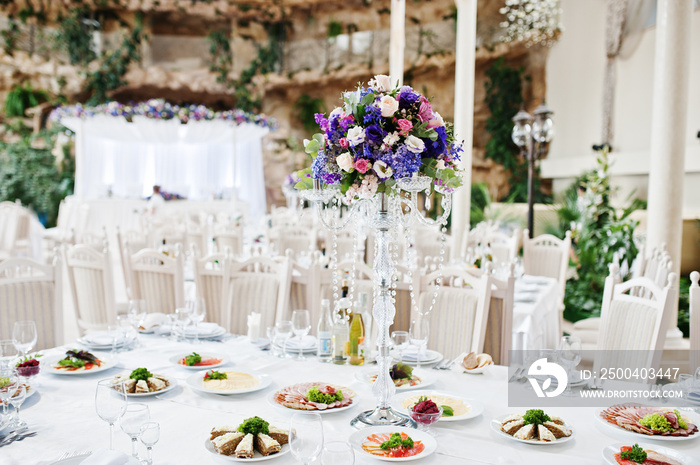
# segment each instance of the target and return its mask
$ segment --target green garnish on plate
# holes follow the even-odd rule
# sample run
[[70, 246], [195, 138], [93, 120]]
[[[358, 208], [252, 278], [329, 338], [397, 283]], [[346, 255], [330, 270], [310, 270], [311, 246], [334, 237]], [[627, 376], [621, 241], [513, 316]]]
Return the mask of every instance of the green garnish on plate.
[[523, 420], [525, 425], [530, 424], [539, 425], [551, 420], [551, 418], [540, 409], [532, 409], [526, 411], [525, 415], [523, 416]]
[[220, 372], [215, 370], [211, 370], [206, 373], [204, 377], [204, 380], [222, 380], [227, 379], [227, 376], [225, 372]]
[[269, 423], [258, 416], [256, 416], [247, 419], [237, 427], [238, 431], [245, 434], [251, 434], [256, 435], [260, 433], [269, 434]]
[[150, 372], [145, 368], [138, 368], [134, 370], [133, 370], [131, 374], [130, 375], [130, 379], [136, 379], [134, 380], [139, 381], [141, 380], [146, 381], [148, 378], [153, 376], [151, 372]]
[[195, 352], [191, 354], [186, 356], [185, 359], [185, 364], [188, 366], [193, 366], [197, 363], [201, 362], [202, 360], [201, 356]]
[[341, 390], [335, 390], [334, 394], [320, 392], [319, 387], [317, 386], [313, 386], [307, 391], [306, 398], [310, 401], [319, 403], [330, 404], [336, 401], [343, 400], [343, 395]]
[[379, 447], [384, 450], [391, 449], [402, 446], [408, 449], [412, 448], [414, 444], [413, 438], [408, 437], [404, 440], [401, 439], [401, 433], [393, 433], [388, 441], [383, 442]]
[[444, 405], [440, 406], [443, 408], [442, 416], [445, 417], [450, 417], [454, 416], [454, 410], [452, 407]]
[[630, 450], [621, 450], [621, 458], [623, 459], [630, 460], [637, 463], [643, 463], [647, 458], [647, 454], [638, 444], [634, 444]]

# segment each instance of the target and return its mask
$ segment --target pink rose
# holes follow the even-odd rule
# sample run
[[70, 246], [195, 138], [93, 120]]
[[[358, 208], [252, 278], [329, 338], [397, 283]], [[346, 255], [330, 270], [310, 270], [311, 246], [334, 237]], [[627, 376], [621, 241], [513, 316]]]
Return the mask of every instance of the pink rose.
[[347, 138], [344, 137], [339, 139], [339, 145], [343, 148], [348, 148], [349, 144]]
[[426, 122], [433, 118], [433, 112], [430, 104], [427, 100], [421, 100], [421, 103], [419, 111], [418, 116], [421, 122]]
[[366, 159], [361, 159], [363, 158], [356, 160], [354, 166], [357, 171], [364, 174], [370, 167], [369, 161]]
[[429, 121], [427, 127], [428, 128], [436, 128], [445, 126], [443, 118], [441, 116], [438, 112], [433, 112], [433, 116]]
[[400, 129], [400, 133], [401, 135], [405, 135], [411, 130], [413, 126], [412, 122], [406, 119], [399, 119], [397, 123]]

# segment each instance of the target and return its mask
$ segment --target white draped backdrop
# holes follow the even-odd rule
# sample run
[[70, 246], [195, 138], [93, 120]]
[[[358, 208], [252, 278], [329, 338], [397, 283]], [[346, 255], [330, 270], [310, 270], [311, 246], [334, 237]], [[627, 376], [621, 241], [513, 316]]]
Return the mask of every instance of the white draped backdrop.
[[76, 168], [75, 195], [84, 198], [96, 198], [107, 197], [110, 190], [115, 197], [142, 198], [151, 194], [153, 185], [160, 185], [164, 191], [181, 195], [193, 200], [209, 199], [214, 196], [227, 198], [234, 194], [249, 205], [251, 214], [256, 215], [266, 212], [265, 189], [262, 156], [262, 138], [269, 129], [250, 123], [238, 125], [224, 120], [192, 121], [182, 125], [179, 120], [158, 120], [136, 115], [130, 123], [122, 117], [98, 115], [87, 119], [65, 118], [60, 122], [76, 133]]

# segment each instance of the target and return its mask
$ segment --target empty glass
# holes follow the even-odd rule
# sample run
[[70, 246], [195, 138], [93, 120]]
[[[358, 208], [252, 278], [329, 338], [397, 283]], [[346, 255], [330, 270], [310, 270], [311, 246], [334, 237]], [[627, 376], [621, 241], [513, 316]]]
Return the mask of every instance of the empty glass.
[[17, 357], [18, 351], [15, 345], [13, 340], [9, 339], [4, 340], [0, 340], [0, 369], [5, 368], [10, 368], [13, 363]]
[[266, 333], [267, 337], [270, 342], [270, 352], [272, 356], [279, 357], [281, 356], [281, 350], [276, 344], [276, 339], [277, 331], [275, 326], [271, 326], [266, 328]]
[[580, 338], [573, 336], [563, 336], [559, 342], [558, 351], [558, 360], [566, 369], [569, 381], [564, 395], [573, 395], [573, 391], [571, 389], [571, 383], [574, 381], [573, 376], [573, 369], [580, 363], [582, 346]]
[[311, 327], [309, 310], [294, 310], [292, 316], [292, 323], [294, 335], [299, 338], [299, 350], [297, 360], [304, 360], [303, 350], [304, 348], [303, 344], [304, 338], [309, 332]]
[[191, 300], [187, 302], [187, 305], [190, 310], [190, 319], [194, 326], [194, 343], [199, 344], [200, 342], [198, 328], [200, 322], [204, 321], [206, 314], [206, 306], [204, 298], [196, 298], [198, 299]]
[[276, 342], [279, 344], [281, 341], [282, 353], [282, 358], [288, 358], [287, 349], [287, 343], [292, 333], [293, 328], [292, 321], [285, 320], [279, 321], [276, 325]]
[[425, 354], [426, 349], [429, 336], [429, 322], [427, 318], [422, 316], [412, 321], [409, 332], [409, 337], [411, 344], [417, 346], [417, 353], [416, 366], [421, 367], [421, 360]]
[[98, 416], [104, 421], [108, 422], [110, 429], [110, 450], [113, 450], [113, 428], [114, 424], [125, 412], [127, 405], [126, 389], [123, 382], [117, 382], [110, 378], [98, 381], [95, 396], [95, 405]]
[[132, 444], [132, 456], [138, 458], [138, 453], [137, 442], [141, 432], [141, 427], [150, 420], [150, 414], [148, 406], [146, 404], [138, 403], [131, 403], [127, 405], [124, 413], [120, 420], [120, 428], [131, 438]]
[[16, 428], [20, 428], [26, 426], [26, 422], [22, 421], [19, 416], [20, 408], [27, 396], [27, 387], [22, 377], [18, 376], [17, 388], [15, 392], [9, 399], [9, 403], [15, 410], [13, 417], [12, 425]]
[[118, 346], [120, 342], [123, 342], [122, 337], [123, 334], [121, 326], [117, 325], [108, 325], [107, 329], [108, 337], [110, 338], [112, 346], [111, 353], [112, 357], [115, 357], [117, 352]]
[[14, 323], [13, 333], [12, 336], [14, 345], [19, 352], [21, 357], [24, 357], [34, 346], [38, 339], [36, 326], [34, 321], [18, 321]]
[[408, 343], [409, 339], [409, 333], [406, 331], [392, 331], [391, 337], [393, 344], [399, 355], [399, 361], [403, 361], [404, 353], [405, 348]]
[[291, 417], [289, 433], [289, 444], [292, 455], [303, 464], [307, 465], [313, 461], [320, 455], [324, 442], [323, 428], [321, 416], [317, 413], [296, 413]]
[[146, 446], [147, 450], [147, 456], [145, 462], [146, 465], [152, 465], [152, 447], [159, 441], [160, 431], [159, 423], [154, 421], [149, 421], [141, 426], [141, 432], [140, 439], [142, 443]]
[[334, 441], [325, 443], [321, 455], [321, 461], [322, 465], [353, 465], [355, 461], [355, 457], [353, 449], [347, 442], [337, 441]]
[[15, 395], [20, 385], [20, 378], [16, 369], [8, 367], [0, 368], [0, 378], [4, 378], [3, 384], [0, 388], [0, 403], [3, 407], [3, 413], [6, 412], [9, 404], [9, 400]]
[[190, 322], [190, 312], [188, 308], [180, 307], [182, 308], [177, 308], [175, 312], [177, 317], [176, 320], [176, 329], [178, 340], [183, 342], [186, 341], [186, 334], [185, 332], [187, 327]]

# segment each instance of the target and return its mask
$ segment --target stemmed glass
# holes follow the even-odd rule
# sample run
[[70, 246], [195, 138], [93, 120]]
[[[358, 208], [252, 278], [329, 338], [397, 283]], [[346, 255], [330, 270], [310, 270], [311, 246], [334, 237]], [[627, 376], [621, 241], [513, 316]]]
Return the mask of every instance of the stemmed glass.
[[306, 358], [303, 354], [303, 343], [304, 337], [310, 332], [311, 327], [309, 310], [294, 310], [292, 316], [292, 323], [294, 335], [299, 338], [299, 352], [296, 358], [298, 360], [305, 360]]
[[145, 461], [146, 465], [152, 465], [152, 457], [151, 452], [154, 445], [159, 441], [160, 431], [159, 423], [154, 421], [149, 421], [141, 426], [140, 431], [141, 433], [140, 438], [141, 442], [147, 447], [147, 457]]
[[287, 320], [283, 320], [276, 323], [276, 334], [278, 338], [282, 338], [282, 357], [285, 358], [289, 357], [287, 353], [287, 343], [292, 333], [293, 325], [291, 321]]
[[22, 376], [18, 375], [17, 389], [13, 395], [9, 399], [9, 404], [15, 408], [14, 418], [12, 423], [15, 428], [20, 428], [26, 426], [26, 422], [22, 421], [19, 416], [20, 408], [27, 396], [27, 387], [23, 380]]
[[182, 307], [180, 308], [176, 308], [176, 321], [178, 336], [178, 341], [186, 341], [186, 328], [190, 321], [190, 309]]
[[122, 335], [122, 331], [121, 326], [117, 325], [108, 325], [107, 330], [108, 337], [110, 338], [112, 346], [111, 351], [111, 355], [113, 359], [118, 351], [118, 345], [120, 341], [123, 342]]
[[566, 395], [573, 395], [571, 388], [573, 369], [578, 365], [581, 360], [581, 353], [582, 347], [580, 338], [573, 336], [563, 336], [559, 342], [558, 351], [558, 358], [561, 364], [565, 366], [569, 381], [567, 384]]
[[138, 403], [133, 403], [127, 405], [124, 413], [120, 420], [120, 428], [131, 438], [132, 444], [132, 456], [138, 459], [138, 454], [137, 443], [138, 439], [141, 434], [141, 427], [150, 420], [150, 414], [148, 406], [146, 404]]
[[10, 400], [16, 393], [20, 385], [20, 378], [16, 369], [7, 367], [5, 368], [0, 368], [0, 378], [4, 378], [4, 385], [0, 389], [0, 402], [3, 407], [3, 412], [6, 412]]
[[95, 396], [95, 401], [96, 411], [99, 417], [104, 421], [108, 422], [110, 429], [110, 450], [113, 450], [113, 428], [114, 424], [125, 412], [127, 405], [126, 389], [123, 381], [119, 382], [110, 379], [98, 380]]
[[405, 347], [409, 340], [409, 333], [406, 331], [393, 331], [391, 334], [391, 338], [394, 346], [399, 354], [399, 361], [403, 363], [404, 351]]
[[317, 413], [296, 413], [291, 417], [289, 435], [289, 443], [291, 452], [295, 458], [305, 465], [307, 465], [313, 461], [320, 455], [324, 442], [323, 428], [321, 416]]
[[120, 333], [119, 336], [121, 341], [123, 341], [123, 345], [119, 348], [118, 352], [123, 352], [128, 350], [129, 342], [131, 339], [131, 333], [133, 328], [130, 316], [131, 315], [125, 314], [117, 316], [117, 325], [119, 328]]
[[13, 334], [13, 342], [21, 357], [24, 357], [34, 346], [38, 339], [36, 326], [34, 321], [18, 321], [14, 323]]
[[0, 369], [5, 368], [10, 368], [13, 362], [17, 357], [18, 351], [13, 341], [14, 340], [7, 339], [3, 340], [0, 340]]
[[187, 302], [188, 307], [190, 310], [190, 319], [194, 325], [194, 343], [199, 344], [200, 342], [198, 328], [198, 324], [204, 320], [206, 316], [206, 306], [205, 302], [203, 298], [199, 298]]
[[145, 318], [147, 313], [146, 308], [146, 300], [133, 299], [129, 301], [129, 305], [128, 314], [131, 325], [134, 331], [135, 341], [136, 346], [140, 346], [140, 342], [138, 337], [139, 327], [142, 323]]
[[421, 355], [425, 353], [429, 336], [429, 322], [427, 318], [423, 316], [421, 316], [412, 321], [409, 331], [409, 336], [411, 344], [417, 346], [418, 351], [417, 354], [417, 361], [416, 366], [421, 367]]
[[355, 457], [353, 449], [347, 442], [337, 441], [334, 441], [325, 443], [321, 455], [321, 461], [322, 465], [353, 465], [355, 461]]
[[268, 339], [270, 343], [270, 352], [272, 356], [277, 357], [281, 356], [280, 350], [276, 344], [277, 330], [275, 326], [271, 326], [266, 328], [266, 334]]

